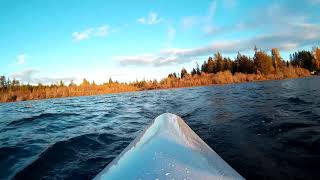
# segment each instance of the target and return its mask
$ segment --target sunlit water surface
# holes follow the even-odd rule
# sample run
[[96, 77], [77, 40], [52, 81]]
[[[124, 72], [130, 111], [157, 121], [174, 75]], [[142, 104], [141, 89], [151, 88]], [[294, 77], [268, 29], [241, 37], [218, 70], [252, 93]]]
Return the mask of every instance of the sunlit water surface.
[[315, 77], [307, 78], [237, 84], [219, 86], [197, 87], [182, 89], [148, 91], [118, 94], [43, 100], [0, 104], [0, 179], [91, 179], [111, 161], [157, 116], [165, 112], [170, 112], [181, 116], [192, 129], [227, 162], [243, 176], [248, 179], [320, 179], [320, 77]]

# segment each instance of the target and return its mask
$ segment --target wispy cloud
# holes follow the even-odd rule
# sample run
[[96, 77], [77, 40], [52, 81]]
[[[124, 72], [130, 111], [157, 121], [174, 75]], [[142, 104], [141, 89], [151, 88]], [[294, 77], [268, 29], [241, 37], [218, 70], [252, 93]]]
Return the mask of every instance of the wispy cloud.
[[104, 25], [102, 26], [96, 27], [92, 27], [82, 31], [72, 33], [72, 37], [74, 41], [80, 41], [88, 39], [92, 37], [104, 37], [108, 35], [111, 31], [110, 27], [108, 25]]
[[284, 34], [289, 34], [294, 31], [298, 31], [302, 32], [306, 30], [301, 28], [297, 29], [293, 23], [299, 24], [303, 24], [308, 22], [308, 18], [307, 13], [303, 13], [296, 10], [290, 6], [290, 1], [286, 2], [281, 0], [282, 3], [278, 2], [269, 3], [269, 5], [264, 7], [253, 9], [249, 11], [244, 12], [243, 16], [247, 18], [238, 19], [240, 20], [233, 24], [220, 25], [216, 25], [211, 28], [206, 28], [205, 31], [206, 35], [212, 35], [217, 36], [223, 34], [228, 34], [233, 33], [250, 31], [261, 30], [268, 34], [272, 34], [276, 32], [280, 32]]
[[210, 20], [214, 17], [216, 11], [217, 5], [217, 4], [216, 0], [214, 0], [210, 3], [208, 11], [207, 19]]
[[63, 77], [59, 78], [49, 77], [35, 77], [36, 74], [40, 73], [40, 71], [36, 69], [26, 69], [26, 70], [12, 74], [11, 77], [21, 81], [21, 82], [26, 83], [34, 84], [41, 83], [46, 84], [57, 83], [60, 81], [66, 82], [70, 82], [72, 80], [76, 80], [76, 78], [72, 77]]
[[318, 32], [320, 31], [320, 25], [310, 24], [296, 24], [291, 27], [295, 27], [293, 32], [280, 32], [262, 35], [259, 35], [255, 37], [246, 39], [228, 40], [216, 41], [209, 45], [204, 46], [196, 48], [186, 49], [168, 49], [163, 51], [163, 54], [167, 54], [169, 56], [178, 56], [191, 57], [208, 55], [218, 51], [224, 53], [233, 53], [239, 51], [247, 51], [252, 50], [255, 45], [264, 50], [268, 50], [274, 47], [280, 48], [282, 50], [289, 50], [293, 49], [307, 45], [314, 44], [320, 41], [320, 36]]
[[20, 65], [25, 64], [26, 61], [29, 57], [29, 55], [24, 53], [23, 54], [19, 54], [17, 57], [16, 64]]
[[11, 75], [12, 77], [17, 79], [23, 82], [32, 82], [32, 77], [34, 74], [39, 72], [38, 70], [34, 69], [28, 69], [21, 72], [18, 72]]
[[255, 45], [259, 48], [263, 50], [269, 50], [275, 47], [281, 50], [285, 51], [295, 49], [306, 45], [315, 44], [320, 41], [320, 24], [300, 23], [291, 23], [292, 31], [288, 32], [278, 32], [259, 35], [255, 37], [245, 39], [241, 39], [217, 40], [210, 44], [198, 47], [192, 48], [170, 48], [162, 50], [156, 54], [139, 55], [129, 56], [118, 56], [113, 59], [117, 61], [122, 65], [127, 66], [127, 65], [144, 66], [156, 66], [154, 67], [176, 64], [181, 64], [189, 62], [200, 57], [211, 55], [216, 52], [226, 53], [227, 54], [234, 53], [239, 51], [244, 52], [252, 51]]
[[158, 17], [158, 14], [155, 12], [150, 12], [147, 17], [142, 17], [137, 20], [137, 22], [141, 24], [145, 24], [152, 25], [160, 23], [162, 20], [163, 22], [163, 18]]
[[187, 29], [192, 27], [196, 25], [199, 25], [204, 26], [204, 29], [212, 28], [212, 20], [216, 12], [217, 5], [217, 1], [215, 0], [213, 0], [209, 5], [207, 10], [207, 14], [200, 16], [187, 16], [183, 18], [182, 19], [182, 26]]
[[92, 31], [92, 29], [87, 29], [87, 30], [80, 32], [73, 32], [72, 35], [74, 41], [79, 41], [84, 40], [89, 38]]
[[180, 64], [188, 62], [190, 62], [192, 59], [188, 57], [186, 58], [185, 58], [178, 56], [170, 56], [159, 54], [160, 55], [146, 54], [144, 55], [122, 56], [114, 57], [113, 59], [119, 62], [121, 65], [126, 66], [132, 65], [137, 66], [152, 66], [156, 67], [169, 65], [176, 64]]

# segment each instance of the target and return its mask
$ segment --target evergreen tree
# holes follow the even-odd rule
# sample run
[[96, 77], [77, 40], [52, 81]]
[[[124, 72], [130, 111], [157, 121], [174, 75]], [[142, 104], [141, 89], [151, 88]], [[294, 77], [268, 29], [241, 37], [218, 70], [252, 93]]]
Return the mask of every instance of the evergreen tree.
[[177, 78], [177, 75], [174, 71], [173, 76], [175, 78]]
[[72, 87], [76, 86], [76, 83], [75, 85], [74, 80], [71, 80], [69, 86]]
[[6, 85], [6, 77], [4, 76], [0, 76], [0, 88], [4, 88]]
[[59, 85], [60, 87], [64, 87], [65, 86], [63, 81], [61, 80], [60, 79]]
[[201, 71], [200, 70], [199, 65], [200, 64], [196, 63], [196, 73], [199, 75], [201, 75]]
[[192, 77], [193, 76], [197, 74], [196, 69], [194, 67], [191, 72]]
[[214, 73], [214, 70], [215, 68], [214, 65], [215, 67], [214, 62], [212, 58], [213, 57], [209, 57], [207, 63], [207, 72], [210, 73]]
[[224, 63], [222, 55], [221, 55], [219, 52], [215, 54], [214, 57], [216, 63], [214, 64], [216, 65], [214, 71], [215, 73], [221, 71], [225, 70], [224, 69]]
[[233, 64], [232, 66], [232, 60], [228, 57], [226, 58], [225, 56], [224, 61], [224, 65], [223, 70], [230, 70], [228, 71], [233, 72], [233, 67], [232, 69]]
[[108, 83], [111, 84], [113, 83], [113, 81], [111, 77], [109, 77]]
[[311, 71], [316, 69], [313, 62], [315, 61], [313, 59], [314, 57], [310, 51], [306, 51], [305, 50], [296, 52], [292, 55], [291, 61], [291, 65], [301, 67], [307, 69]]
[[20, 82], [14, 78], [12, 82], [12, 86], [14, 87], [18, 87], [20, 84]]
[[205, 60], [201, 67], [201, 72], [208, 73], [208, 64]]
[[5, 87], [10, 87], [12, 83], [9, 77], [8, 77], [6, 82]]
[[237, 65], [237, 70], [236, 70], [237, 72], [248, 73], [253, 73], [254, 71], [254, 64], [250, 57], [249, 57], [245, 55], [241, 55], [238, 51], [238, 54], [235, 60], [235, 61]]
[[182, 79], [188, 75], [188, 73], [186, 69], [184, 68], [182, 68], [181, 73], [181, 77]]

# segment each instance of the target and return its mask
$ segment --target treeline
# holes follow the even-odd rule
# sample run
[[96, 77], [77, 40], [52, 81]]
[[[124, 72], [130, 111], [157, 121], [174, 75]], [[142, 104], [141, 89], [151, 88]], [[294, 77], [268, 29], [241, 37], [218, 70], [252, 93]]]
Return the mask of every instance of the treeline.
[[127, 83], [123, 83], [115, 82], [110, 78], [108, 82], [98, 85], [94, 81], [90, 83], [85, 78], [80, 85], [76, 85], [72, 80], [67, 86], [61, 80], [59, 84], [44, 85], [39, 83], [38, 85], [22, 84], [17, 79], [10, 80], [3, 76], [0, 76], [0, 102], [22, 101], [26, 100], [78, 96], [95, 95], [100, 94], [115, 93], [133, 91], [157, 89], [184, 87], [218, 84], [234, 83], [265, 80], [303, 77], [310, 76], [310, 72], [320, 72], [320, 48], [315, 48], [311, 51], [299, 51], [291, 54], [289, 60], [284, 60], [281, 56], [279, 50], [275, 48], [272, 49], [270, 55], [262, 50], [255, 48], [253, 57], [247, 56], [239, 52], [235, 60], [228, 57], [223, 57], [219, 52], [210, 57], [200, 65], [196, 64], [190, 73], [184, 68], [178, 73], [172, 73], [166, 78], [159, 81], [155, 80], [144, 80]]
[[[136, 91], [140, 90], [136, 87], [125, 83], [112, 82], [112, 80], [107, 83], [102, 84], [98, 86], [94, 81], [91, 83], [85, 79], [80, 85], [76, 85], [72, 80], [69, 85], [65, 85], [61, 80], [59, 84], [44, 85], [40, 83], [38, 85], [22, 84], [20, 85], [14, 84], [8, 80], [5, 82], [0, 83], [6, 86], [1, 86], [0, 91], [0, 102], [4, 102], [21, 101], [37, 99], [56, 98], [78, 96], [85, 96], [101, 94], [116, 93], [132, 91]], [[5, 79], [5, 77], [3, 76], [0, 78]]]
[[[271, 51], [271, 55], [269, 55], [265, 52], [255, 48], [255, 52], [253, 57], [248, 56], [238, 53], [237, 57], [233, 61], [228, 57], [223, 57], [219, 52], [214, 55], [214, 57], [209, 57], [201, 66], [200, 70], [199, 65], [191, 71], [191, 75], [198, 75], [202, 72], [207, 73], [216, 73], [222, 71], [230, 71], [233, 75], [237, 72], [249, 74], [253, 73], [266, 75], [271, 74], [276, 74], [284, 70], [285, 67], [291, 67], [289, 66], [304, 68], [310, 71], [320, 71], [320, 48], [313, 48], [313, 51], [299, 51], [294, 53], [290, 55], [290, 61], [286, 60], [282, 58], [278, 49], [274, 48]], [[185, 76], [187, 73], [185, 69], [181, 69], [181, 77]]]

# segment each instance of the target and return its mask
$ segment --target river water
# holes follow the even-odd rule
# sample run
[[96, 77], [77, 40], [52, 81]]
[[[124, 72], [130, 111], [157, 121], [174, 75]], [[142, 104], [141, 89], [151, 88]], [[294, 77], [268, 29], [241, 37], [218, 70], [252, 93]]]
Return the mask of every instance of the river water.
[[160, 90], [82, 97], [78, 97], [9, 103], [0, 103], [0, 179], [91, 179], [111, 161], [157, 116], [165, 112], [170, 112], [181, 116], [194, 131], [227, 162], [243, 176], [248, 179], [320, 179], [320, 76], [307, 78], [247, 83], [216, 86], [197, 87], [180, 89]]

